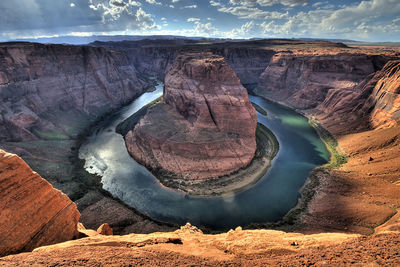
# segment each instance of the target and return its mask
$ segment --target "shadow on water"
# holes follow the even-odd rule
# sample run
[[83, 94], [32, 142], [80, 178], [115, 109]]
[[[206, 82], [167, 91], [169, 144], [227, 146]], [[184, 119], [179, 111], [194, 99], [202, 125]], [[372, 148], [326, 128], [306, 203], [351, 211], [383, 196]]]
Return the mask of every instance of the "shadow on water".
[[182, 224], [189, 222], [195, 225], [217, 230], [225, 230], [239, 225], [244, 226], [254, 223], [273, 222], [281, 219], [292, 208], [297, 204], [300, 189], [306, 180], [312, 169], [327, 162], [329, 158], [329, 153], [315, 131], [308, 123], [306, 118], [290, 109], [255, 96], [250, 96], [251, 101], [257, 104], [267, 111], [267, 116], [258, 114], [259, 122], [263, 124], [273, 132], [279, 141], [280, 149], [267, 173], [254, 185], [242, 191], [231, 196], [221, 197], [207, 197], [191, 196], [161, 186], [153, 175], [145, 168], [133, 160], [127, 152], [122, 136], [115, 132], [116, 125], [148, 103], [162, 95], [163, 84], [159, 84], [156, 91], [144, 94], [129, 105], [113, 116], [99, 124], [95, 132], [80, 149], [80, 158], [85, 160], [85, 168], [88, 172], [97, 174], [101, 176], [104, 189], [141, 212], [157, 220], [171, 223]]

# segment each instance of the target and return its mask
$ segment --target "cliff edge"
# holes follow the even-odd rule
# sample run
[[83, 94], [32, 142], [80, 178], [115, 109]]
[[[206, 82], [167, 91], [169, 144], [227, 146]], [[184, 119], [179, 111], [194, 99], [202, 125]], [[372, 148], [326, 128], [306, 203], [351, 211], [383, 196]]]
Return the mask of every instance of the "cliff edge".
[[0, 150], [0, 247], [0, 256], [23, 251], [30, 251], [36, 247], [53, 244], [73, 239], [78, 237], [78, 233], [77, 226], [80, 215], [75, 204], [64, 194], [60, 191], [55, 189], [35, 172], [20, 158], [13, 154]]

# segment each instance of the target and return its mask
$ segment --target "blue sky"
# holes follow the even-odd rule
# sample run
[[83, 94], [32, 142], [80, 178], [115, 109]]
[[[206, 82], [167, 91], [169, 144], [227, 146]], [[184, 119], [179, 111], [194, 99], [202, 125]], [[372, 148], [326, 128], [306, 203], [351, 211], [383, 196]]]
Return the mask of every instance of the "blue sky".
[[350, 0], [237, 0], [73, 0], [0, 0], [0, 41], [20, 38], [45, 37], [69, 35], [83, 36], [94, 35], [110, 35], [121, 34], [136, 35], [163, 34], [231, 38], [250, 38], [254, 37], [275, 38], [299, 38], [303, 37], [318, 38], [351, 39], [369, 41], [400, 41], [400, 0], [368, 0], [362, 1]]

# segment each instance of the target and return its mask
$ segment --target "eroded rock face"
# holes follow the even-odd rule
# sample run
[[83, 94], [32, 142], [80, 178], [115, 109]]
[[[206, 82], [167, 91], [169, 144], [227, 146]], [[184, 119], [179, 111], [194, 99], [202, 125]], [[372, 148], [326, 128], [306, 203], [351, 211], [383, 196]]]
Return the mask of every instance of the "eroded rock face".
[[222, 57], [216, 56], [209, 53], [182, 54], [175, 61], [165, 79], [164, 102], [149, 109], [145, 116], [125, 138], [128, 151], [136, 160], [154, 170], [175, 174], [179, 177], [186, 177], [192, 179], [201, 179], [212, 178], [228, 174], [249, 164], [253, 158], [256, 148], [255, 133], [257, 122], [256, 112], [249, 101], [246, 91], [233, 71]]
[[333, 55], [323, 54], [308, 55], [285, 53], [277, 53], [272, 59], [269, 65], [261, 75], [259, 81], [257, 93], [271, 98], [277, 100], [283, 101], [293, 107], [300, 109], [306, 109], [315, 108], [325, 100], [334, 90], [338, 89], [346, 91], [350, 91], [367, 77], [385, 65], [385, 58], [378, 56], [372, 56], [360, 54], [337, 54]]
[[22, 251], [29, 251], [37, 247], [61, 242], [73, 239], [78, 237], [77, 225], [80, 215], [75, 204], [64, 194], [60, 191], [55, 189], [35, 172], [20, 158], [13, 154], [0, 150], [0, 247], [0, 256]]
[[399, 124], [400, 120], [400, 99], [399, 95], [400, 91], [400, 61], [394, 60], [389, 62], [380, 70], [371, 74], [355, 87], [348, 89], [340, 89], [330, 90], [325, 100], [313, 111], [328, 130], [335, 134], [343, 134], [351, 132], [356, 132], [372, 128], [380, 128], [393, 127]]
[[75, 136], [99, 116], [130, 101], [143, 92], [148, 85], [147, 81], [137, 76], [135, 68], [129, 62], [128, 58], [121, 52], [110, 51], [103, 48], [85, 47], [62, 45], [47, 45], [23, 43], [7, 43], [0, 46], [0, 142], [7, 141], [26, 141], [40, 139], [66, 139]]
[[392, 127], [400, 124], [400, 60], [388, 62], [381, 71], [383, 76], [376, 84], [372, 93], [368, 101], [374, 103], [374, 109], [371, 114], [370, 121], [373, 127], [376, 128]]

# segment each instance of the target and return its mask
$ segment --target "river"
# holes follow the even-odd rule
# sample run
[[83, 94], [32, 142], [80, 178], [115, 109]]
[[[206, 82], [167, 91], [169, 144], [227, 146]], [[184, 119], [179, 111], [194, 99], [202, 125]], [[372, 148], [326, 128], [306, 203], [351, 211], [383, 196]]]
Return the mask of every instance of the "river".
[[260, 106], [267, 112], [266, 117], [258, 113], [258, 121], [266, 126], [275, 134], [280, 146], [279, 151], [266, 174], [255, 184], [231, 196], [201, 197], [188, 195], [162, 186], [150, 172], [131, 158], [126, 149], [123, 137], [114, 131], [117, 125], [148, 103], [161, 96], [163, 92], [163, 84], [160, 83], [153, 92], [145, 93], [128, 105], [99, 123], [94, 129], [93, 133], [80, 148], [79, 154], [80, 158], [85, 160], [85, 169], [89, 172], [102, 176], [103, 188], [132, 207], [158, 221], [182, 224], [189, 222], [194, 225], [217, 230], [224, 230], [238, 226], [244, 226], [254, 223], [272, 222], [280, 220], [291, 209], [296, 205], [300, 196], [299, 191], [308, 177], [312, 169], [327, 162], [330, 155], [324, 144], [308, 122], [307, 118], [286, 107], [266, 100], [256, 96], [249, 96], [250, 100]]

